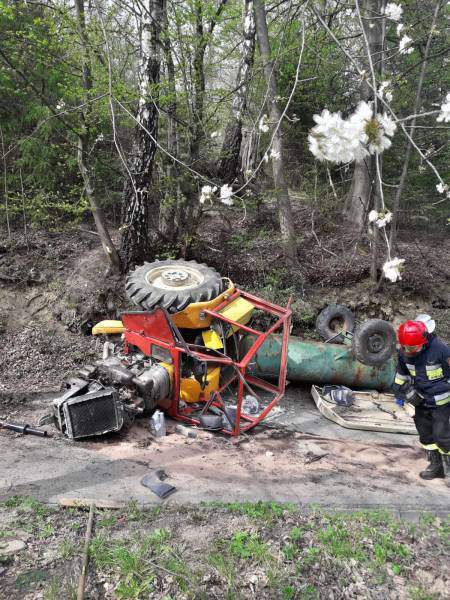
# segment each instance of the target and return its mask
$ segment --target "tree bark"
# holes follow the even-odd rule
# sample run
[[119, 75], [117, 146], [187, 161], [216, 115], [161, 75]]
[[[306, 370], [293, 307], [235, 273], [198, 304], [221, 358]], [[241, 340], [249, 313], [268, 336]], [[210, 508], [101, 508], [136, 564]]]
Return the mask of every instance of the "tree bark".
[[255, 0], [254, 5], [255, 22], [259, 48], [262, 59], [267, 87], [267, 99], [270, 122], [272, 126], [273, 142], [272, 149], [277, 158], [271, 159], [281, 235], [284, 255], [289, 267], [298, 267], [297, 246], [292, 210], [285, 174], [283, 151], [283, 140], [281, 132], [281, 125], [275, 130], [281, 119], [281, 112], [277, 103], [278, 93], [277, 84], [274, 71], [274, 65], [271, 55], [271, 51], [267, 25], [265, 4], [264, 0]]
[[[178, 163], [167, 156], [165, 193], [160, 209], [159, 219], [161, 232], [168, 241], [175, 242], [182, 227], [182, 210], [185, 199], [181, 192], [180, 179], [181, 175]], [[176, 116], [177, 112], [177, 96], [175, 70], [168, 30], [167, 0], [163, 0], [164, 42], [164, 58], [166, 67], [168, 91], [170, 97], [170, 101], [167, 107], [167, 152], [176, 159], [178, 154], [178, 136]]]
[[[389, 242], [392, 250], [393, 250], [397, 237], [398, 213], [400, 206], [401, 199], [404, 187], [406, 182], [412, 150], [412, 140], [414, 136], [414, 130], [416, 123], [415, 116], [411, 121], [409, 134], [411, 139], [408, 139], [405, 156], [399, 183], [395, 194], [392, 212], [393, 214], [391, 225], [390, 237]], [[441, 0], [438, 0], [436, 4], [424, 54], [420, 75], [413, 108], [413, 114], [416, 115], [420, 108], [422, 94], [422, 90], [430, 53], [431, 44], [436, 25], [437, 18], [441, 7]]]
[[77, 157], [78, 167], [84, 183], [85, 191], [87, 197], [89, 201], [95, 224], [104, 250], [109, 260], [112, 270], [119, 273], [121, 269], [121, 262], [120, 257], [111, 239], [103, 212], [96, 199], [93, 181], [86, 158], [91, 139], [90, 126], [90, 104], [86, 102], [89, 98], [93, 85], [90, 63], [89, 48], [89, 42], [86, 31], [84, 0], [75, 0], [75, 7], [80, 41], [82, 60], [82, 80], [85, 104], [81, 111], [81, 125], [79, 133], [77, 135]]
[[236, 91], [233, 98], [232, 105], [232, 115], [226, 127], [224, 139], [219, 160], [219, 175], [222, 180], [227, 183], [231, 183], [237, 176], [239, 167], [239, 158], [242, 140], [242, 118], [247, 106], [248, 88], [251, 77], [254, 59], [255, 43], [255, 24], [253, 0], [244, 0], [244, 6], [243, 47], [236, 82]]
[[[375, 163], [369, 157], [364, 160], [355, 162], [355, 166], [350, 189], [345, 202], [343, 212], [344, 218], [362, 231], [365, 225], [367, 215], [374, 202]], [[360, 4], [363, 23], [369, 46], [368, 51], [371, 55], [375, 70], [380, 71], [382, 60], [382, 39], [380, 18], [376, 18], [381, 14], [381, 0], [362, 0]], [[367, 102], [373, 100], [373, 93], [366, 80], [363, 80], [360, 87], [360, 99]], [[366, 72], [370, 78], [370, 70], [368, 61], [366, 61]]]
[[151, 257], [151, 249], [149, 235], [149, 214], [150, 188], [155, 151], [158, 122], [158, 115], [155, 98], [155, 84], [159, 84], [160, 68], [160, 35], [163, 11], [163, 0], [148, 0], [147, 8], [143, 22], [141, 60], [139, 72], [140, 92], [139, 104], [136, 118], [138, 122], [135, 128], [129, 168], [130, 174], [125, 181], [122, 216], [122, 228], [121, 251], [125, 268], [128, 269], [147, 260]]

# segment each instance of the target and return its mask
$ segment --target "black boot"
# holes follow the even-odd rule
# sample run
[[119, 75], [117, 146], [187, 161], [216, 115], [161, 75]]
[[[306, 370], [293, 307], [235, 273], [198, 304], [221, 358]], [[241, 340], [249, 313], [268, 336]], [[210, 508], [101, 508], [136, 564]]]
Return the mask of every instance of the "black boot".
[[[422, 479], [430, 480], [436, 478], [444, 478], [444, 470], [442, 456], [437, 450], [427, 450], [427, 456], [429, 463], [426, 469], [419, 474]], [[448, 477], [450, 478], [450, 462], [449, 465], [449, 473]]]
[[450, 486], [450, 454], [445, 454], [447, 455], [442, 455], [442, 459], [444, 474], [444, 476], [446, 480], [446, 484], [449, 488]]

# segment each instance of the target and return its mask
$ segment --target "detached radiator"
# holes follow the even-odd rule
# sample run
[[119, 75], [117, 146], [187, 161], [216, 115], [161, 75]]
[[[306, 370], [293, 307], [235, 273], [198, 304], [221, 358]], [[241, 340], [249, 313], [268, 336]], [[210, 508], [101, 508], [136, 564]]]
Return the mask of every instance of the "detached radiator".
[[106, 388], [89, 393], [68, 398], [64, 396], [54, 401], [54, 415], [58, 428], [71, 439], [75, 439], [104, 434], [120, 430], [123, 424], [123, 409], [116, 390], [112, 388]]

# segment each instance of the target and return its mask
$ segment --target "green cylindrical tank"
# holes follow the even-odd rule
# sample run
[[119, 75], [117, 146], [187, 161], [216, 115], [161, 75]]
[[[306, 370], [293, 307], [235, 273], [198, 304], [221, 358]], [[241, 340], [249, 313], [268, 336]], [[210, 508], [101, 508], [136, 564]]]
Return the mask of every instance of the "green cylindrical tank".
[[[289, 340], [287, 371], [287, 379], [293, 382], [299, 382], [303, 381], [321, 384], [340, 384], [355, 388], [375, 389], [382, 390], [387, 389], [392, 385], [396, 366], [396, 360], [392, 358], [380, 367], [373, 367], [365, 365], [354, 358], [350, 346], [345, 345], [302, 340], [292, 335]], [[257, 353], [249, 366], [252, 373], [263, 378], [272, 378], [277, 377], [279, 371], [281, 352], [281, 336], [272, 334]], [[241, 348], [244, 352], [248, 350], [254, 341], [254, 336], [248, 335], [243, 339]]]

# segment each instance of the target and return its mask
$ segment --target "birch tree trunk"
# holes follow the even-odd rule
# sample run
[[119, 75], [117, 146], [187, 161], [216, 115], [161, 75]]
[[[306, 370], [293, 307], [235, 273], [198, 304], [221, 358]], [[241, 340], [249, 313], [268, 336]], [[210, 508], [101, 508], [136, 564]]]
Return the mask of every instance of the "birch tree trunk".
[[[356, 161], [350, 189], [345, 202], [343, 213], [345, 219], [360, 229], [364, 228], [366, 221], [366, 217], [373, 204], [375, 188], [375, 162], [368, 157], [362, 161]], [[365, 30], [369, 46], [367, 50], [371, 55], [375, 70], [379, 71], [381, 66], [382, 50], [382, 28], [379, 16], [381, 12], [381, 0], [362, 0], [360, 4], [364, 30]], [[373, 98], [373, 93], [366, 80], [363, 80], [360, 87], [360, 97], [362, 101], [370, 102]], [[370, 68], [366, 60], [366, 69], [367, 77], [370, 77]]]
[[[415, 116], [411, 121], [409, 133], [411, 139], [408, 139], [404, 161], [399, 183], [395, 194], [392, 212], [393, 216], [391, 224], [390, 238], [389, 242], [392, 250], [396, 242], [397, 234], [398, 214], [401, 198], [407, 177], [412, 149], [412, 140], [414, 136], [416, 121]], [[413, 108], [413, 114], [415, 115], [419, 112], [422, 94], [422, 90], [429, 57], [432, 39], [436, 28], [436, 22], [441, 6], [441, 0], [438, 0], [436, 4], [424, 54], [420, 75]]]
[[96, 199], [94, 185], [92, 177], [90, 173], [89, 164], [86, 158], [91, 139], [90, 126], [90, 110], [88, 101], [93, 85], [90, 65], [89, 42], [86, 31], [84, 0], [75, 0], [75, 8], [79, 34], [82, 60], [82, 79], [84, 98], [84, 106], [81, 111], [81, 126], [79, 130], [77, 144], [77, 157], [78, 167], [84, 183], [85, 191], [87, 197], [89, 201], [96, 227], [98, 233], [104, 250], [109, 260], [112, 270], [119, 273], [121, 269], [121, 262], [120, 257], [111, 239], [103, 212]]
[[248, 88], [251, 76], [254, 59], [255, 43], [255, 25], [253, 0], [244, 0], [244, 8], [243, 45], [241, 57], [236, 80], [236, 91], [233, 98], [232, 105], [232, 115], [225, 129], [225, 134], [219, 161], [219, 176], [225, 182], [230, 183], [237, 177], [239, 166], [239, 158], [242, 140], [242, 118], [247, 106]]
[[163, 6], [163, 0], [148, 0], [142, 26], [142, 39], [141, 60], [139, 72], [140, 97], [136, 118], [138, 122], [135, 128], [131, 156], [129, 163], [129, 174], [125, 182], [122, 215], [122, 230], [121, 249], [124, 265], [127, 270], [136, 264], [140, 264], [151, 257], [149, 234], [149, 214], [150, 188], [157, 136], [158, 116], [155, 99], [155, 84], [159, 84], [160, 66], [160, 33], [162, 24]]
[[[285, 259], [290, 267], [298, 267], [297, 246], [291, 204], [285, 174], [283, 151], [283, 140], [281, 132], [281, 126], [279, 126], [273, 138], [272, 150], [278, 158], [271, 159], [279, 219], [280, 229]], [[272, 129], [281, 121], [281, 112], [277, 103], [278, 93], [273, 61], [271, 57], [271, 51], [267, 25], [265, 5], [264, 0], [255, 0], [254, 5], [255, 22], [259, 48], [262, 59], [267, 88], [267, 100], [269, 112], [269, 117]]]

